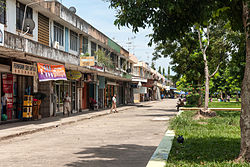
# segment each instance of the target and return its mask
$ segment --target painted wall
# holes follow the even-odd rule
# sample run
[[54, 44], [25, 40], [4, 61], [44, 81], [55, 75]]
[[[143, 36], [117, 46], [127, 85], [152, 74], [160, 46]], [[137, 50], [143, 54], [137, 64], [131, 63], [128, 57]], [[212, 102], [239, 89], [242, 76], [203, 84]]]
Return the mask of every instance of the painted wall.
[[6, 14], [7, 26], [6, 31], [13, 33], [17, 34], [16, 33], [16, 0], [7, 0], [6, 3]]

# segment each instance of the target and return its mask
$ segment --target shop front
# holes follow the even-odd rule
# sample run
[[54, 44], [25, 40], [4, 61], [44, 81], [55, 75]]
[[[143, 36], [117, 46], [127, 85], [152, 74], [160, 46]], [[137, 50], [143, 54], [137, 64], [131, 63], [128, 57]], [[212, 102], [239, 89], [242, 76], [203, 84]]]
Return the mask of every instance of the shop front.
[[154, 80], [150, 79], [149, 80], [148, 78], [147, 83], [143, 83], [142, 86], [147, 88], [147, 94], [146, 92], [144, 100], [146, 101], [150, 101], [154, 99], [153, 96], [153, 90], [154, 84]]
[[98, 81], [99, 85], [98, 90], [98, 107], [99, 109], [103, 109], [105, 106], [104, 101], [105, 103], [105, 77], [101, 76], [98, 76]]
[[80, 111], [81, 107], [79, 104], [81, 104], [80, 98], [81, 99], [82, 99], [81, 94], [82, 96], [82, 90], [83, 84], [82, 86], [81, 79], [82, 75], [81, 72], [72, 70], [68, 71], [67, 71], [66, 75], [69, 82], [69, 84], [70, 90], [69, 88], [68, 92], [71, 98], [71, 109], [73, 113], [76, 113]]
[[71, 89], [71, 82], [67, 80], [65, 69], [64, 65], [53, 65], [49, 64], [37, 63], [38, 70], [39, 86], [39, 92], [40, 92], [46, 95], [46, 97], [43, 102], [42, 102], [40, 111], [42, 116], [42, 117], [46, 117], [55, 116], [59, 114], [62, 114], [64, 110], [63, 103], [64, 97], [65, 99], [66, 92], [70, 93]]
[[112, 105], [112, 97], [115, 95], [113, 94], [117, 94], [117, 85], [115, 81], [108, 80], [107, 83], [105, 90], [105, 107], [110, 108]]
[[138, 103], [142, 101], [144, 101], [145, 95], [145, 90], [146, 89], [143, 89], [147, 87], [142, 88], [143, 85], [141, 85], [147, 83], [147, 79], [142, 78], [138, 77], [134, 77], [132, 78], [132, 82], [131, 86], [133, 89], [133, 97], [134, 103]]
[[[12, 61], [14, 62], [11, 62], [11, 67], [5, 64], [6, 65], [0, 65], [0, 70], [1, 90], [1, 98], [3, 95], [7, 97], [7, 101], [6, 105], [1, 104], [1, 116], [4, 116], [1, 118], [3, 121], [10, 120], [8, 121], [13, 120], [27, 118], [32, 118], [32, 113], [33, 95], [32, 97], [34, 90], [34, 78], [37, 74], [36, 70], [36, 66], [29, 64], [17, 62]], [[4, 69], [2, 68], [1, 67], [5, 67]], [[28, 115], [26, 115], [27, 113], [28, 111]]]

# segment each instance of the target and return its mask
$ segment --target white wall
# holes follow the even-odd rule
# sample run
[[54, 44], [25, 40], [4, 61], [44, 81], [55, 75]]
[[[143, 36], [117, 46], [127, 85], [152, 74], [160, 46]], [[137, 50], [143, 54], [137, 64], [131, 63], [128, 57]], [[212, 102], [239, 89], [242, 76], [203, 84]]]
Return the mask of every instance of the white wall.
[[8, 32], [16, 34], [16, 0], [7, 0], [6, 3], [6, 24], [7, 26], [6, 31], [8, 31]]
[[35, 27], [33, 31], [33, 40], [38, 41], [38, 12], [33, 9], [33, 19], [35, 23]]

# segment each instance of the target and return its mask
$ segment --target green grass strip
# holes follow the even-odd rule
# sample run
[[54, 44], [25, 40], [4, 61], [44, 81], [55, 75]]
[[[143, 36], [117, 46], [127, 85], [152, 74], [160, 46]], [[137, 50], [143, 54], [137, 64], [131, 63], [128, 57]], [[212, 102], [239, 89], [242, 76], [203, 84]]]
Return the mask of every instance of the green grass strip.
[[250, 164], [245, 163], [237, 164], [232, 161], [237, 158], [240, 148], [240, 127], [239, 123], [240, 119], [240, 112], [236, 111], [217, 111], [217, 116], [213, 118], [208, 119], [196, 120], [191, 119], [196, 113], [192, 111], [184, 111], [180, 116], [175, 118], [171, 120], [171, 128], [176, 131], [176, 135], [183, 135], [184, 139], [185, 139], [184, 144], [178, 144], [175, 137], [168, 161], [167, 162], [167, 166], [185, 166], [190, 167], [207, 166], [211, 166], [239, 167], [237, 166], [249, 167]]

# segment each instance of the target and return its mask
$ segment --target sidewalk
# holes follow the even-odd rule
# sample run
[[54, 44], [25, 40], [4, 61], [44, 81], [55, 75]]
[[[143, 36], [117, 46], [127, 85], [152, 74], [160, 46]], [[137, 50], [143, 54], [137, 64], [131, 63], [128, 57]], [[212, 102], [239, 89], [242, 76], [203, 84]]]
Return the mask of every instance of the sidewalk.
[[[110, 109], [105, 109], [107, 110], [88, 112], [90, 113], [80, 113], [76, 115], [73, 115], [69, 117], [55, 117], [43, 118], [42, 120], [36, 121], [19, 122], [15, 123], [0, 125], [0, 141], [23, 135], [30, 134], [45, 130], [54, 128], [65, 125], [70, 124], [89, 119], [106, 115], [109, 115]], [[158, 101], [148, 101], [150, 102], [145, 102], [126, 106], [118, 107], [119, 112], [127, 110], [134, 108], [138, 106], [145, 105], [157, 102]]]

